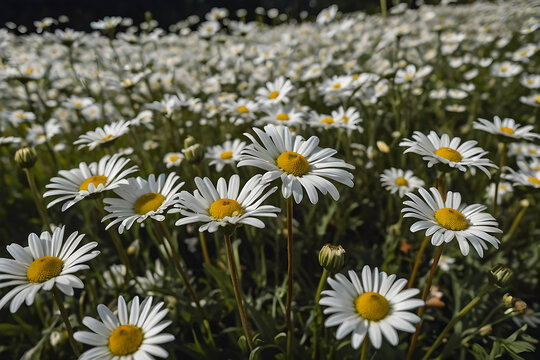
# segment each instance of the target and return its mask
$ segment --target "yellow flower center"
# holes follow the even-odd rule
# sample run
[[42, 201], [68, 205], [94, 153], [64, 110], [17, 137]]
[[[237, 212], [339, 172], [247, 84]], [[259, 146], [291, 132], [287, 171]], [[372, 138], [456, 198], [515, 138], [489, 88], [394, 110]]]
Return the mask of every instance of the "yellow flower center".
[[46, 281], [59, 275], [63, 269], [64, 263], [62, 260], [57, 257], [51, 256], [45, 256], [37, 259], [32, 262], [28, 268], [27, 273], [27, 278], [29, 282], [34, 283], [41, 283]]
[[326, 117], [322, 119], [321, 122], [322, 123], [326, 124], [330, 124], [334, 123], [334, 121], [332, 117]]
[[177, 155], [171, 155], [169, 158], [170, 161], [172, 162], [176, 162], [179, 158], [179, 156]]
[[112, 138], [113, 136], [114, 135], [110, 134], [106, 136], [101, 138], [100, 140], [102, 141], [106, 141]]
[[249, 109], [245, 106], [238, 106], [237, 109], [238, 112], [241, 113], [249, 113]]
[[32, 67], [27, 67], [26, 72], [27, 75], [33, 74], [32, 73], [34, 70], [34, 68]]
[[138, 350], [143, 340], [143, 334], [140, 328], [136, 326], [132, 325], [121, 325], [114, 330], [110, 336], [109, 339], [108, 347], [111, 353], [116, 356], [123, 356], [131, 354]]
[[403, 177], [399, 177], [395, 179], [395, 184], [399, 186], [406, 186], [408, 185], [408, 181]]
[[446, 159], [453, 162], [459, 162], [463, 159], [462, 158], [461, 154], [457, 151], [451, 148], [445, 147], [440, 147], [435, 153], [435, 155], [437, 155]]
[[450, 230], [457, 231], [465, 230], [468, 226], [467, 221], [463, 214], [459, 211], [455, 209], [449, 208], [442, 208], [434, 212], [434, 216], [440, 226]]
[[287, 113], [281, 113], [276, 116], [276, 120], [285, 121], [290, 120], [290, 119]]
[[94, 184], [95, 188], [96, 188], [101, 184], [105, 185], [107, 181], [107, 177], [102, 175], [96, 175], [90, 177], [83, 181], [83, 182], [79, 187], [79, 191], [85, 190], [88, 191], [88, 187], [90, 183]]
[[340, 89], [341, 88], [341, 84], [339, 83], [337, 83], [333, 85], [333, 89]]
[[507, 71], [507, 68], [505, 67], [501, 67], [500, 70], [503, 74], [504, 73]]
[[405, 73], [405, 78], [408, 80], [412, 78], [412, 75], [408, 73], [406, 75]]
[[77, 101], [74, 103], [75, 107], [81, 107], [82, 105], [82, 103]]
[[151, 192], [141, 195], [136, 201], [134, 207], [134, 211], [138, 214], [142, 215], [146, 214], [151, 211], [156, 211], [162, 204], [165, 200], [165, 197], [159, 193]]
[[226, 152], [222, 152], [220, 156], [222, 160], [223, 159], [224, 160], [232, 158], [232, 151], [224, 151]]
[[269, 95], [269, 99], [276, 99], [278, 97], [279, 93], [278, 91], [272, 91]]
[[236, 200], [230, 199], [219, 199], [212, 203], [208, 211], [211, 216], [217, 219], [222, 219], [225, 217], [231, 217], [239, 215], [243, 213], [244, 211], [240, 204]]
[[504, 127], [500, 127], [500, 130], [503, 132], [511, 135], [514, 134], [514, 130], [510, 128], [506, 127], [502, 126]]
[[534, 97], [535, 102], [540, 104], [540, 95], [538, 95]]
[[539, 186], [540, 186], [540, 179], [539, 179], [535, 177], [529, 177], [528, 180], [530, 182]]
[[276, 165], [287, 174], [291, 174], [297, 176], [301, 176], [305, 174], [309, 171], [309, 164], [305, 157], [295, 152], [284, 152], [278, 157], [276, 161]]
[[358, 314], [359, 314], [364, 318], [371, 321], [378, 321], [384, 318], [388, 314], [389, 308], [389, 304], [386, 298], [378, 293], [374, 292], [365, 292], [356, 298], [354, 302], [355, 308]]
[[359, 76], [358, 74], [354, 74], [353, 76], [353, 80], [358, 80]]
[[349, 119], [345, 114], [342, 118], [343, 122], [348, 123]]

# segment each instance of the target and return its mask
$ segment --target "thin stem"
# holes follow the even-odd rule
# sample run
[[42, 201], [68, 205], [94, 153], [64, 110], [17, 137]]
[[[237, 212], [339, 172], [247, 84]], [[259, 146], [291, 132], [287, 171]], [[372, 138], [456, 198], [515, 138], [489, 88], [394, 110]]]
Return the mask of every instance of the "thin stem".
[[324, 269], [320, 279], [317, 290], [315, 298], [315, 302], [314, 306], [315, 312], [315, 319], [314, 338], [313, 345], [312, 360], [317, 358], [319, 342], [319, 330], [322, 324], [322, 315], [321, 308], [319, 304], [319, 301], [321, 297], [321, 293], [325, 287], [328, 277], [330, 274], [328, 270]]
[[285, 312], [287, 332], [287, 359], [290, 360], [293, 358], [293, 320], [291, 316], [291, 309], [293, 286], [293, 231], [292, 227], [293, 207], [293, 198], [292, 195], [287, 199], [287, 250], [288, 266], [287, 289], [287, 295]]
[[[437, 252], [434, 258], [433, 264], [430, 271], [424, 291], [422, 299], [425, 302], [427, 298], [430, 291], [432, 280], [444, 247], [445, 243], [443, 242], [438, 248]], [[421, 326], [422, 324], [422, 320], [416, 324], [416, 330], [413, 336], [408, 352], [407, 356], [407, 360], [410, 360], [419, 335]], [[421, 318], [425, 309], [425, 306], [421, 306], [418, 311], [418, 316]]]
[[502, 242], [505, 242], [509, 240], [513, 235], [517, 229], [517, 228], [521, 222], [528, 207], [529, 206], [523, 206], [519, 213], [518, 214], [515, 218], [508, 233], [502, 238]]
[[[116, 231], [112, 228], [109, 228], [108, 231], [113, 241], [115, 247], [122, 263], [126, 268], [126, 273], [132, 275], [134, 278], [127, 254]], [[95, 202], [97, 207], [103, 219], [107, 214], [104, 208], [103, 203], [101, 198], [97, 198]]]
[[465, 314], [473, 308], [480, 300], [480, 299], [492, 289], [492, 285], [488, 284], [482, 290], [479, 295], [472, 300], [461, 310], [459, 312], [447, 325], [440, 334], [436, 340], [429, 349], [422, 359], [425, 360], [429, 359], [431, 355], [442, 342], [447, 333], [451, 330], [456, 323], [461, 320]]
[[445, 173], [444, 172], [440, 172], [440, 174], [438, 178], [438, 190], [440, 194], [443, 198], [443, 200], [445, 200], [444, 187], [444, 177]]
[[383, 17], [387, 17], [388, 16], [387, 11], [387, 7], [386, 0], [380, 0], [381, 12]]
[[247, 321], [247, 317], [242, 302], [242, 297], [237, 275], [236, 267], [232, 251], [232, 247], [229, 234], [224, 234], [225, 240], [228, 260], [232, 283], [237, 304], [240, 316], [243, 329], [246, 336], [247, 342], [250, 350], [253, 350], [252, 338], [251, 337]]
[[497, 171], [495, 182], [495, 187], [493, 203], [493, 215], [496, 216], [497, 208], [498, 207], [497, 200], [499, 190], [499, 186], [502, 170], [505, 165], [506, 155], [507, 151], [507, 147], [506, 143], [503, 142], [501, 148], [500, 159], [499, 168]]
[[[161, 222], [156, 221], [154, 223], [156, 231], [158, 236], [161, 240], [165, 249], [165, 250], [175, 265], [178, 272], [192, 299], [195, 303], [198, 308], [202, 313], [202, 308], [199, 300], [189, 282], [189, 280], [186, 275], [180, 262], [180, 254], [176, 249], [168, 231], [165, 225]], [[171, 252], [167, 251], [167, 246], [163, 239], [166, 239], [170, 248]], [[160, 226], [156, 226], [158, 222]]]
[[414, 282], [419, 266], [423, 253], [429, 241], [430, 237], [431, 236], [425, 236], [425, 237], [417, 254], [414, 266], [411, 275], [410, 279], [408, 283], [407, 288], [411, 288], [413, 286]]
[[204, 234], [203, 232], [199, 232], [199, 237], [203, 254], [204, 259], [207, 264], [211, 265], [211, 261], [209, 256], [206, 243]]
[[68, 332], [70, 343], [73, 350], [76, 356], [79, 357], [81, 354], [78, 345], [73, 336], [73, 330], [70, 322], [65, 308], [62, 301], [62, 296], [56, 287], [57, 286], [53, 286], [52, 290], [53, 296], [56, 302]]
[[360, 360], [365, 360], [367, 355], [370, 341], [369, 340], [366, 335], [366, 338], [364, 338], [364, 339], [361, 350], [361, 356]]
[[24, 169], [27, 178], [32, 195], [35, 205], [43, 223], [43, 224], [48, 231], [52, 233], [52, 231], [48, 219], [47, 213], [41, 201], [41, 197], [38, 191], [34, 175], [31, 168], [26, 168]]

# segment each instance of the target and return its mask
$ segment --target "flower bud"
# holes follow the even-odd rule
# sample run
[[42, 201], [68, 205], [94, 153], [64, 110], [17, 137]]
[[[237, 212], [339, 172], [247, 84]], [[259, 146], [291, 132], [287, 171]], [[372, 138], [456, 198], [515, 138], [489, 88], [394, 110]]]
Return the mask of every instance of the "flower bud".
[[204, 157], [204, 148], [199, 144], [195, 144], [188, 147], [184, 150], [185, 155], [185, 159], [190, 163], [193, 164], [197, 164], [201, 162]]
[[497, 287], [505, 287], [509, 286], [513, 277], [513, 271], [504, 264], [499, 263], [495, 265], [490, 269], [490, 283]]
[[14, 157], [15, 161], [20, 167], [25, 168], [32, 168], [37, 160], [37, 154], [35, 150], [33, 148], [29, 147], [24, 147], [18, 150], [17, 150]]
[[383, 153], [388, 153], [390, 150], [389, 146], [383, 141], [377, 141], [376, 144], [378, 149]]
[[481, 336], [486, 336], [490, 334], [491, 334], [492, 330], [493, 330], [492, 326], [488, 324], [480, 328], [479, 332]]
[[322, 248], [319, 253], [319, 262], [322, 267], [331, 273], [337, 273], [341, 269], [344, 264], [345, 256], [345, 251], [341, 245], [336, 246], [326, 243]]
[[192, 136], [188, 136], [184, 141], [184, 148], [186, 149], [193, 145], [195, 145], [197, 143], [196, 139]]

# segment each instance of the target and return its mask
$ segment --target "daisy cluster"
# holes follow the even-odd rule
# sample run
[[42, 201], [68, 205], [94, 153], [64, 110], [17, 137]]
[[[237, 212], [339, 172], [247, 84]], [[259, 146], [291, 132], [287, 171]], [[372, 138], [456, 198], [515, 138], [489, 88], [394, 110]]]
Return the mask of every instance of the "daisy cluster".
[[[0, 350], [21, 358], [67, 359], [80, 352], [79, 359], [228, 358], [407, 358], [445, 354], [450, 357], [514, 356], [531, 350], [532, 343], [521, 324], [536, 324], [524, 300], [506, 302], [490, 287], [490, 297], [459, 320], [461, 325], [442, 331], [462, 305], [481, 296], [491, 266], [504, 262], [519, 278], [512, 291], [538, 308], [538, 237], [540, 202], [540, 127], [539, 21], [537, 3], [522, 0], [458, 5], [451, 1], [409, 9], [406, 2], [389, 8], [389, 14], [341, 13], [334, 4], [312, 17], [302, 13], [299, 20], [277, 10], [257, 8], [252, 22], [246, 10], [213, 9], [202, 18], [193, 15], [164, 29], [148, 14], [140, 25], [125, 17], [108, 17], [91, 23], [92, 32], [72, 30], [66, 17], [36, 20], [34, 32], [10, 22], [0, 29], [0, 146], [1, 236], [8, 247], [0, 261], [0, 337], [8, 339]], [[506, 272], [493, 270], [490, 283], [507, 287]], [[452, 341], [438, 347], [447, 334]], [[16, 163], [24, 169], [25, 177], [17, 172]], [[4, 307], [18, 317], [10, 318]]]

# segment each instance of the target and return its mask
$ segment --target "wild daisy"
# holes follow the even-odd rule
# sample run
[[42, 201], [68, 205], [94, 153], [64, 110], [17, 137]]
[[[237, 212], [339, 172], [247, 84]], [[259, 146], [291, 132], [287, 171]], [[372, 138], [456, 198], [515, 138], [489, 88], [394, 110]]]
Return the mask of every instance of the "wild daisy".
[[321, 293], [326, 296], [319, 301], [320, 305], [329, 306], [324, 310], [324, 314], [333, 314], [325, 320], [325, 327], [339, 326], [336, 332], [336, 337], [339, 341], [352, 332], [351, 344], [354, 349], [358, 349], [368, 335], [371, 344], [377, 349], [381, 347], [383, 335], [395, 347], [399, 341], [396, 329], [412, 333], [416, 331], [414, 325], [421, 320], [415, 313], [407, 311], [424, 305], [424, 301], [412, 297], [418, 294], [420, 290], [414, 288], [403, 290], [407, 283], [406, 279], [396, 279], [396, 275], [388, 275], [376, 268], [372, 270], [367, 264], [363, 269], [360, 277], [355, 271], [349, 271], [350, 280], [342, 274], [336, 274], [334, 279], [328, 277], [328, 282], [332, 290], [326, 290]]
[[317, 189], [325, 195], [329, 192], [334, 200], [339, 199], [339, 193], [334, 185], [328, 179], [353, 187], [353, 175], [344, 169], [355, 169], [352, 165], [346, 163], [342, 160], [332, 157], [338, 151], [331, 149], [318, 147], [319, 140], [315, 135], [306, 140], [298, 135], [293, 135], [286, 126], [276, 126], [269, 124], [262, 130], [255, 128], [253, 129], [261, 141], [262, 145], [250, 134], [244, 134], [254, 143], [244, 149], [239, 166], [251, 165], [268, 171], [263, 175], [263, 182], [270, 182], [280, 177], [283, 183], [282, 190], [284, 198], [294, 197], [295, 202], [299, 204], [303, 197], [302, 187], [305, 189], [311, 202], [316, 204], [318, 200]]
[[163, 214], [165, 210], [177, 201], [179, 189], [184, 185], [184, 182], [177, 183], [180, 177], [174, 173], [170, 173], [165, 179], [165, 174], [161, 174], [156, 178], [154, 174], [149, 175], [148, 180], [141, 177], [133, 178], [128, 179], [128, 183], [114, 190], [114, 192], [121, 198], [106, 198], [102, 201], [106, 204], [105, 210], [110, 213], [103, 218], [102, 221], [113, 219], [105, 228], [108, 229], [116, 224], [120, 224], [118, 230], [119, 234], [123, 233], [124, 229], [129, 230], [135, 222], [141, 223], [149, 217], [158, 221], [162, 221], [166, 218]]
[[433, 130], [427, 136], [416, 130], [413, 135], [413, 140], [405, 139], [399, 145], [409, 147], [403, 153], [411, 152], [419, 154], [426, 161], [429, 168], [436, 164], [443, 166], [444, 171], [448, 171], [456, 168], [464, 172], [469, 169], [474, 176], [477, 168], [484, 172], [489, 178], [491, 175], [486, 167], [492, 167], [497, 168], [497, 166], [491, 163], [489, 159], [483, 158], [487, 151], [475, 146], [477, 142], [473, 140], [466, 141], [461, 144], [461, 139], [457, 137], [451, 139], [447, 134], [443, 134], [440, 138]]
[[287, 124], [287, 126], [301, 125], [303, 121], [304, 113], [298, 110], [294, 104], [293, 105], [283, 106], [278, 106], [268, 107], [263, 110], [267, 115], [261, 117], [256, 123], [257, 125], [262, 124], [266, 124], [270, 123], [277, 124]]
[[405, 217], [410, 217], [418, 219], [410, 228], [411, 232], [415, 232], [426, 229], [426, 236], [431, 236], [431, 243], [436, 246], [457, 239], [461, 252], [465, 257], [469, 252], [469, 242], [480, 256], [483, 257], [483, 252], [487, 247], [486, 242], [492, 244], [497, 250], [500, 241], [488, 233], [501, 233], [496, 220], [491, 214], [484, 212], [487, 206], [476, 204], [467, 206], [461, 203], [461, 194], [449, 191], [446, 195], [446, 202], [435, 187], [429, 189], [432, 194], [422, 188], [418, 189], [423, 199], [412, 193], [405, 194], [412, 200], [404, 201], [405, 208], [401, 210]]
[[240, 156], [241, 152], [245, 147], [246, 143], [237, 139], [232, 141], [228, 140], [224, 143], [220, 145], [211, 146], [207, 148], [206, 158], [211, 160], [209, 164], [211, 166], [215, 166], [217, 172], [221, 172], [226, 164], [232, 165], [236, 164], [240, 160]]
[[414, 191], [416, 189], [424, 186], [424, 181], [417, 177], [412, 174], [414, 173], [410, 170], [405, 171], [401, 169], [391, 168], [384, 171], [380, 177], [380, 181], [387, 191], [388, 191], [392, 194], [398, 193], [399, 197], [403, 197], [406, 193]]
[[505, 168], [511, 173], [507, 174], [502, 174], [502, 178], [512, 182], [514, 186], [527, 186], [532, 187], [536, 189], [540, 189], [540, 170], [535, 170], [523, 171], [523, 168], [518, 171], [511, 168]]
[[270, 205], [262, 205], [263, 201], [276, 191], [278, 187], [274, 187], [264, 193], [269, 184], [262, 183], [262, 175], [256, 175], [247, 182], [240, 191], [240, 179], [238, 175], [232, 175], [227, 186], [225, 178], [220, 178], [217, 183], [217, 189], [208, 178], [194, 178], [197, 188], [192, 195], [186, 191], [182, 191], [177, 205], [169, 213], [180, 212], [184, 217], [176, 222], [176, 226], [200, 222], [205, 223], [198, 228], [200, 232], [207, 231], [214, 232], [221, 226], [244, 224], [264, 228], [264, 223], [257, 217], [276, 217], [280, 209]]
[[51, 189], [43, 194], [44, 197], [61, 195], [49, 203], [46, 208], [49, 208], [60, 202], [66, 201], [62, 206], [62, 211], [64, 211], [86, 197], [108, 190], [114, 189], [123, 184], [127, 184], [126, 176], [138, 170], [137, 165], [124, 169], [130, 160], [121, 157], [116, 154], [112, 156], [107, 155], [100, 159], [98, 163], [94, 162], [88, 165], [84, 162], [80, 163], [78, 168], [68, 170], [59, 170], [59, 177], [53, 177], [50, 184], [46, 184], [46, 188]]
[[102, 321], [86, 316], [82, 323], [92, 331], [78, 331], [73, 335], [77, 341], [94, 347], [82, 354], [79, 360], [104, 360], [115, 359], [130, 360], [151, 359], [155, 357], [164, 358], [168, 357], [168, 353], [160, 344], [174, 341], [174, 335], [161, 332], [173, 322], [169, 320], [162, 321], [167, 315], [169, 310], [165, 307], [163, 302], [152, 305], [153, 297], [148, 297], [140, 303], [137, 295], [128, 305], [121, 295], [118, 299], [118, 304], [116, 314], [103, 304], [98, 305], [97, 310]]
[[282, 103], [288, 103], [290, 99], [289, 98], [289, 94], [294, 88], [290, 80], [286, 79], [282, 76], [280, 76], [273, 82], [267, 82], [265, 87], [261, 88], [257, 90], [257, 94], [256, 101], [261, 104], [267, 106], [274, 105]]
[[499, 116], [494, 116], [493, 122], [479, 117], [478, 121], [473, 123], [473, 128], [475, 129], [484, 131], [507, 139], [518, 140], [518, 139], [530, 141], [540, 138], [540, 134], [533, 133], [532, 130], [535, 128], [531, 125], [521, 126], [520, 124], [516, 124], [515, 120], [510, 118], [504, 118], [502, 121]]
[[0, 301], [0, 309], [11, 300], [10, 309], [12, 313], [16, 312], [24, 301], [28, 306], [33, 303], [37, 292], [41, 290], [50, 291], [54, 286], [68, 296], [73, 296], [75, 288], [84, 288], [81, 280], [73, 274], [78, 271], [88, 269], [88, 265], [84, 264], [98, 255], [100, 251], [90, 251], [96, 247], [98, 243], [94, 242], [79, 246], [85, 234], [72, 233], [64, 242], [64, 236], [65, 226], [54, 229], [52, 234], [44, 231], [40, 236], [32, 232], [28, 237], [28, 247], [23, 247], [15, 243], [7, 246], [7, 250], [14, 259], [0, 259], [0, 288], [16, 285]]
[[120, 120], [122, 121], [115, 122], [111, 124], [106, 124], [103, 128], [99, 127], [80, 136], [79, 139], [74, 142], [74, 145], [79, 145], [78, 150], [87, 147], [91, 151], [99, 145], [116, 140], [119, 137], [125, 134], [129, 131], [130, 121]]
[[170, 168], [174, 166], [180, 166], [181, 163], [184, 158], [184, 154], [180, 152], [170, 152], [172, 153], [168, 153], [164, 156], [163, 160], [165, 163], [167, 168]]

